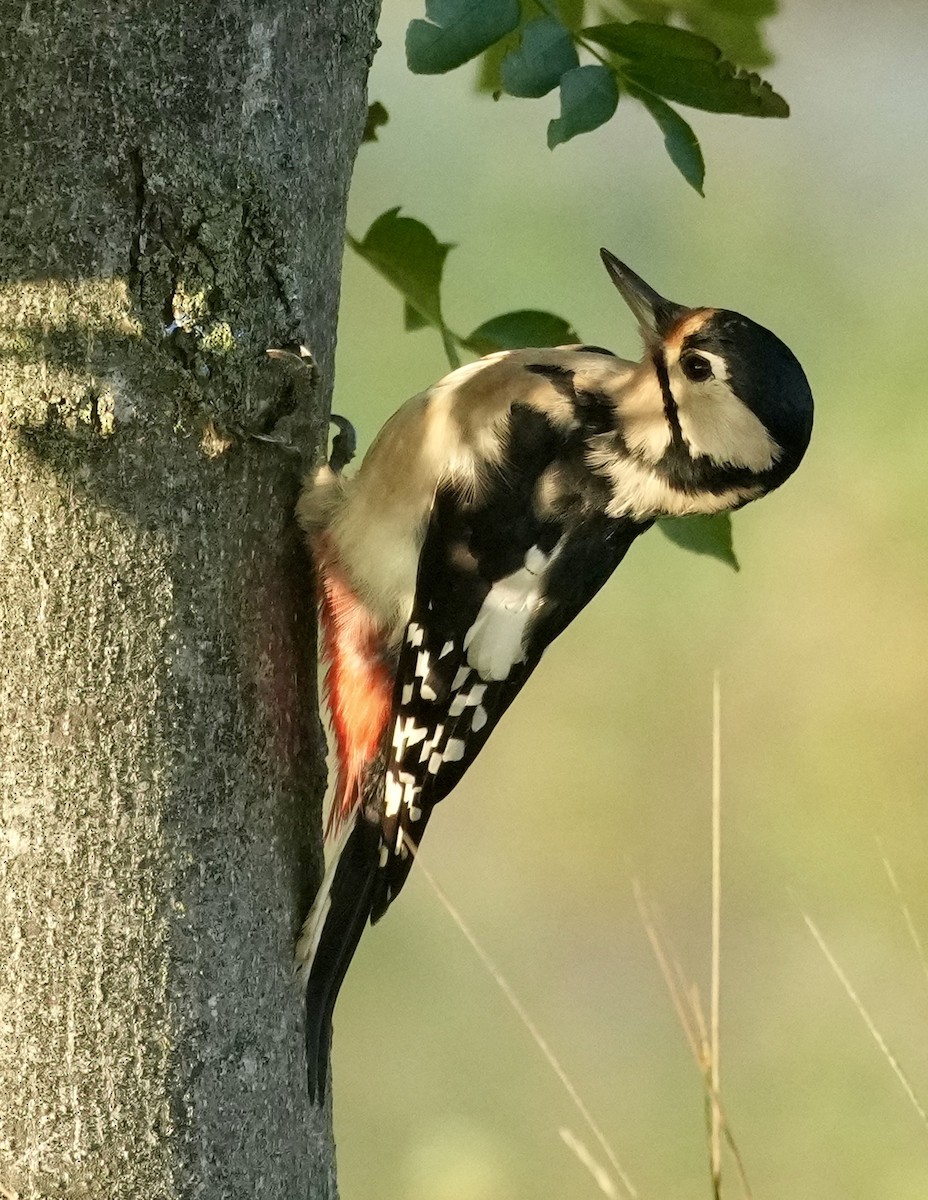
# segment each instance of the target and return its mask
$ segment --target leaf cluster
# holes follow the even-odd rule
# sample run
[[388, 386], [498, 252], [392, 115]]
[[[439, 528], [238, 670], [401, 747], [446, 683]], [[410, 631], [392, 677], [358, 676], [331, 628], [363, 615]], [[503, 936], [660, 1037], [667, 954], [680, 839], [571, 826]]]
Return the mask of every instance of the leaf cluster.
[[[540, 98], [559, 88], [561, 114], [548, 123], [547, 140], [550, 149], [611, 120], [623, 95], [643, 105], [660, 129], [671, 160], [691, 186], [702, 194], [706, 166], [693, 129], [670, 102], [706, 111], [760, 117], [786, 117], [789, 111], [786, 101], [760, 76], [730, 61], [719, 42], [740, 53], [742, 61], [764, 62], [767, 58], [756, 26], [773, 8], [776, 0], [747, 0], [739, 5], [727, 0], [625, 0], [635, 19], [585, 25], [582, 0], [426, 0], [425, 17], [411, 21], [406, 34], [407, 64], [415, 74], [441, 74], [480, 57], [480, 88], [521, 98]], [[690, 28], [668, 23], [671, 18], [685, 20]]]

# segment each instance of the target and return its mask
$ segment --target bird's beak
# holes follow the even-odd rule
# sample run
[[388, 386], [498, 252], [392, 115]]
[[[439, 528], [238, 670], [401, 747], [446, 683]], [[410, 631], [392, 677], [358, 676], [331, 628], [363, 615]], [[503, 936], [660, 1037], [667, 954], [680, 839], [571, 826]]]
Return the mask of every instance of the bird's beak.
[[663, 339], [675, 323], [687, 310], [686, 306], [669, 301], [662, 297], [629, 268], [606, 249], [600, 249], [601, 257], [610, 277], [637, 320], [646, 343], [651, 345]]

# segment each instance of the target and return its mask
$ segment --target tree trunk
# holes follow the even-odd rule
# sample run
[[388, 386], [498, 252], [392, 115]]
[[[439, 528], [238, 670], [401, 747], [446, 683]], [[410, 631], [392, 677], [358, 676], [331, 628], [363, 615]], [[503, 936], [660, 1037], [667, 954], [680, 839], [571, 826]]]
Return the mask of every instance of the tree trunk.
[[[0, 1197], [215, 1198], [294, 1200], [335, 1194], [330, 1124], [306, 1102], [300, 997], [291, 984], [291, 947], [319, 871], [319, 809], [325, 770], [315, 699], [314, 610], [309, 572], [291, 518], [297, 477], [294, 458], [248, 435], [287, 426], [309, 447], [323, 436], [332, 363], [347, 187], [360, 133], [378, 0], [219, 0], [215, 3], [0, 0], [0, 891]], [[307, 371], [286, 372], [266, 358], [266, 348], [303, 342], [313, 349], [324, 385], [313, 393]]]

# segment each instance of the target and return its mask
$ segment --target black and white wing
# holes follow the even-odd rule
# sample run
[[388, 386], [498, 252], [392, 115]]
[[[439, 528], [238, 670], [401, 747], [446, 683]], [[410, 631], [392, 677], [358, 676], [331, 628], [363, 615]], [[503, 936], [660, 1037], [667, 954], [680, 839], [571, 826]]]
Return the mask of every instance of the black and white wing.
[[[511, 409], [504, 459], [478, 501], [469, 501], [451, 487], [438, 489], [420, 557], [415, 601], [400, 653], [386, 753], [379, 870], [371, 919], [378, 920], [401, 888], [409, 870], [432, 808], [456, 786], [551, 642], [598, 591], [647, 524], [606, 516], [602, 485], [582, 464], [583, 442], [556, 428], [544, 413], [517, 404]], [[543, 509], [538, 492], [547, 493]]]

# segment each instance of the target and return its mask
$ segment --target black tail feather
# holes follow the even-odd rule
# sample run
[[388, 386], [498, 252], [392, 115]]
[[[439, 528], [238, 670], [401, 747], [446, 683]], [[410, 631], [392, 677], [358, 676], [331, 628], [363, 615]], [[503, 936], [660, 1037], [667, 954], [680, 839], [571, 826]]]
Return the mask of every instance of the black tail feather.
[[379, 859], [380, 829], [359, 817], [340, 855], [329, 894], [330, 906], [324, 920], [320, 939], [312, 963], [307, 984], [305, 1037], [308, 1090], [312, 1103], [321, 1104], [325, 1096], [332, 1031], [332, 1016], [339, 991], [370, 914]]
[[381, 825], [381, 837], [388, 846], [396, 846], [398, 831], [402, 829], [402, 851], [390, 854], [382, 869], [378, 871], [371, 895], [371, 925], [377, 923], [400, 892], [412, 868], [426, 826], [432, 811], [432, 806], [423, 807], [414, 820], [410, 819], [408, 809], [404, 806], [394, 819], [384, 819]]

